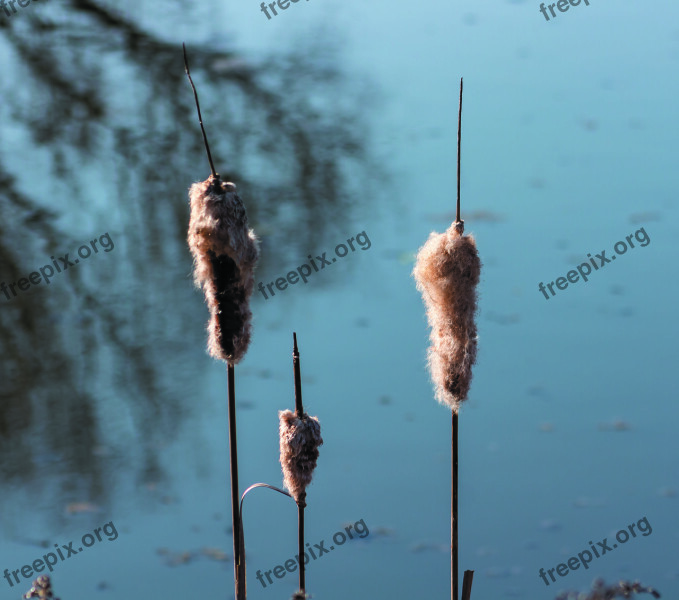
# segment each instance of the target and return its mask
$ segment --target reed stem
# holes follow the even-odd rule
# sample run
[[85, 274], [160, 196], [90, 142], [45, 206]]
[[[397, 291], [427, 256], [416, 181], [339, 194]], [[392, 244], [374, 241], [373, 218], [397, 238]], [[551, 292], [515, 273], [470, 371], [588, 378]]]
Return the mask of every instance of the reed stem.
[[194, 84], [190, 74], [185, 44], [183, 44], [183, 49], [185, 70], [193, 90], [196, 105], [203, 138], [211, 170], [212, 177], [219, 179], [219, 175], [216, 171], [213, 162], [210, 150], [206, 133], [203, 125], [202, 116], [199, 103], [198, 95]]
[[[293, 331], [293, 362], [296, 416], [301, 420], [304, 414], [303, 407], [301, 382], [300, 359], [297, 343], [296, 333]], [[304, 511], [306, 504], [306, 492], [302, 492], [298, 504], [298, 556], [304, 556]], [[300, 560], [299, 571], [299, 590], [305, 593], [305, 568], [304, 561]]]
[[472, 584], [473, 577], [474, 571], [470, 570], [465, 570], [463, 578], [463, 586], [461, 600], [470, 600]]
[[453, 410], [452, 415], [452, 479], [451, 502], [451, 600], [457, 600], [458, 596], [458, 588], [459, 584], [458, 579], [458, 413]]
[[[298, 556], [303, 557], [304, 555], [304, 514], [306, 493], [303, 493], [300, 498], [300, 502], [298, 504]], [[299, 590], [305, 593], [305, 568], [304, 561], [300, 559], [299, 576]]]
[[462, 103], [463, 79], [461, 76], [460, 85], [459, 105], [458, 120], [457, 152], [457, 192], [456, 215], [456, 222], [461, 222], [460, 213], [460, 181], [461, 159], [461, 125]]
[[245, 600], [246, 593], [245, 560], [241, 561], [241, 548], [243, 543], [240, 524], [238, 469], [236, 428], [235, 391], [235, 380], [234, 365], [227, 363], [228, 385], [228, 405], [230, 462], [231, 484], [232, 520], [234, 555], [234, 569], [236, 600]]

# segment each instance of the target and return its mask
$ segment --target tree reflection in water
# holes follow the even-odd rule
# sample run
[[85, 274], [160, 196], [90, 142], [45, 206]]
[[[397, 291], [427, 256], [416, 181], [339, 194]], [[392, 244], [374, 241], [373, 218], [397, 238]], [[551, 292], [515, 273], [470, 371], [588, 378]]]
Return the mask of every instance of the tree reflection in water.
[[[90, 0], [73, 0], [69, 3], [35, 5], [0, 23], [0, 42], [7, 52], [0, 94], [0, 281], [14, 282], [59, 256], [108, 231], [116, 247], [111, 253], [101, 253], [10, 300], [0, 295], [0, 485], [4, 491], [16, 486], [56, 516], [66, 503], [84, 500], [104, 506], [116, 480], [131, 471], [138, 483], [155, 483], [164, 477], [158, 450], [178, 434], [182, 418], [196, 401], [191, 378], [204, 363], [204, 327], [207, 314], [192, 286], [190, 256], [185, 242], [188, 219], [187, 187], [209, 174], [190, 88], [183, 69], [181, 40], [162, 39], [133, 20]], [[349, 182], [361, 179], [360, 196], [369, 198], [378, 169], [368, 154], [365, 108], [374, 105], [374, 89], [339, 68], [339, 49], [324, 31], [313, 41], [297, 41], [290, 51], [253, 62], [234, 51], [186, 41], [216, 166], [225, 179], [235, 181], [263, 245], [259, 271], [278, 272], [294, 258], [345, 234], [359, 189]]]

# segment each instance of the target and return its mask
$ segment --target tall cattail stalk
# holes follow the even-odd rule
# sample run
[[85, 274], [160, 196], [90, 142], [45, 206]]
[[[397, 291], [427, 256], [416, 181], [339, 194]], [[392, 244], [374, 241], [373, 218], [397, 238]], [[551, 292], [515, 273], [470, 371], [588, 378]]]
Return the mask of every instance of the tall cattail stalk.
[[[458, 123], [457, 187], [456, 219], [444, 234], [432, 232], [427, 241], [418, 252], [413, 272], [418, 290], [422, 293], [431, 330], [430, 337], [431, 345], [428, 351], [428, 362], [437, 400], [452, 410], [451, 487], [451, 600], [458, 600], [458, 577], [458, 414], [461, 403], [467, 399], [472, 377], [472, 366], [476, 363], [477, 345], [477, 332], [475, 320], [477, 305], [477, 285], [479, 281], [481, 265], [474, 237], [464, 234], [464, 222], [460, 216], [460, 179], [461, 145], [462, 83], [461, 78]], [[463, 586], [463, 594], [470, 597], [473, 571], [466, 571]]]
[[239, 498], [234, 367], [245, 355], [250, 342], [252, 313], [248, 304], [254, 285], [254, 270], [259, 256], [258, 241], [253, 230], [249, 229], [246, 211], [233, 183], [222, 181], [214, 166], [202, 120], [197, 92], [191, 77], [184, 44], [184, 61], [186, 73], [193, 90], [201, 129], [211, 171], [210, 176], [203, 182], [194, 183], [189, 190], [191, 212], [188, 235], [188, 242], [194, 261], [194, 281], [196, 286], [203, 290], [210, 314], [208, 325], [208, 352], [212, 357], [227, 362], [229, 434], [235, 586], [237, 600], [245, 600], [246, 592], [245, 565], [239, 505]]
[[296, 334], [293, 331], [293, 361], [295, 396], [295, 412], [287, 410], [279, 412], [280, 452], [280, 460], [284, 477], [284, 485], [297, 503], [298, 511], [299, 587], [298, 592], [304, 594], [306, 589], [304, 557], [304, 510], [306, 506], [306, 488], [311, 481], [319, 454], [318, 447], [323, 444], [320, 432], [320, 423], [316, 417], [311, 417], [303, 411], [300, 365]]

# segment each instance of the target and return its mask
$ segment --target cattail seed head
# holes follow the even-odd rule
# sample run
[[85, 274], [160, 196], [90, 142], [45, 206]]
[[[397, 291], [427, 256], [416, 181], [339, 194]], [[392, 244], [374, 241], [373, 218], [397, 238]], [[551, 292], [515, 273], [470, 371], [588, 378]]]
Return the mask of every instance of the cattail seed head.
[[316, 417], [311, 417], [305, 413], [300, 417], [295, 413], [289, 410], [279, 411], [280, 455], [280, 460], [284, 477], [284, 486], [298, 503], [302, 500], [306, 489], [312, 479], [313, 472], [316, 466], [319, 453], [318, 447], [323, 444], [320, 432], [320, 423]]
[[253, 230], [248, 228], [247, 215], [242, 201], [236, 192], [236, 186], [230, 182], [224, 182], [217, 176], [210, 175], [207, 180], [193, 184], [189, 191], [191, 213], [188, 234], [188, 242], [194, 261], [194, 284], [203, 290], [211, 316], [208, 326], [208, 352], [213, 357], [234, 364], [238, 363], [246, 353], [251, 335], [251, 315], [249, 301], [254, 285], [254, 271], [259, 255], [258, 241]]
[[466, 400], [472, 378], [472, 366], [476, 363], [477, 347], [477, 331], [475, 321], [477, 305], [477, 287], [480, 277], [481, 263], [473, 236], [463, 235], [463, 224], [455, 222], [444, 234], [431, 233], [427, 241], [418, 252], [413, 272], [418, 290], [423, 294], [429, 323], [431, 328], [428, 360], [437, 400], [457, 412], [461, 402]]

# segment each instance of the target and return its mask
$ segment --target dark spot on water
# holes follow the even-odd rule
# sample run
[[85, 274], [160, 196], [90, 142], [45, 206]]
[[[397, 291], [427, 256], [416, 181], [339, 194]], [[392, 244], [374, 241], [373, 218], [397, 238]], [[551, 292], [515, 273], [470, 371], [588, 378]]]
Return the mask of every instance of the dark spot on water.
[[645, 223], [649, 221], [655, 221], [657, 222], [662, 221], [662, 216], [660, 212], [656, 211], [644, 211], [630, 214], [629, 218], [629, 222], [633, 224], [641, 224]]

